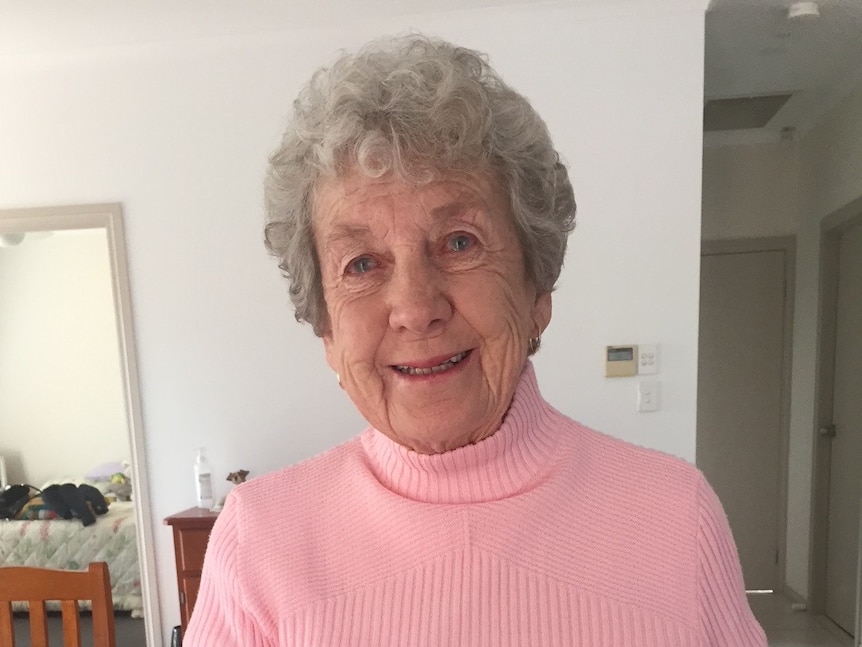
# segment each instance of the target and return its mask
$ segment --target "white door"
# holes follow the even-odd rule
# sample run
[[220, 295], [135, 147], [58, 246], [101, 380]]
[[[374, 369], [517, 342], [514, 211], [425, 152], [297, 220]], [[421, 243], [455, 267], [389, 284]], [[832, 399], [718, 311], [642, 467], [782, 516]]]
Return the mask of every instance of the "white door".
[[832, 419], [836, 432], [832, 441], [829, 493], [829, 515], [827, 553], [827, 567], [826, 614], [850, 634], [854, 634], [856, 599], [856, 582], [859, 527], [860, 495], [862, 497], [862, 223], [842, 233], [839, 248], [839, 269], [836, 326], [835, 375]]
[[782, 384], [785, 307], [785, 251], [754, 252], [704, 255], [701, 260], [701, 285], [696, 456], [698, 465], [716, 491], [726, 511], [738, 548], [747, 589], [773, 590], [777, 587], [780, 451], [782, 420]]

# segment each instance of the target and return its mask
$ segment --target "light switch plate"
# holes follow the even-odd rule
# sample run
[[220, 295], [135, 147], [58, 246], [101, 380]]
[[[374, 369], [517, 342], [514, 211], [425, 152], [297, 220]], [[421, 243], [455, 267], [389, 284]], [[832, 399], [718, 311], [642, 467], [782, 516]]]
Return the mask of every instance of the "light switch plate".
[[644, 375], [651, 374], [657, 374], [659, 371], [659, 353], [657, 344], [642, 344], [637, 346], [638, 352], [638, 374]]
[[656, 380], [643, 380], [638, 382], [637, 401], [637, 410], [640, 412], [654, 412], [659, 410], [659, 382]]

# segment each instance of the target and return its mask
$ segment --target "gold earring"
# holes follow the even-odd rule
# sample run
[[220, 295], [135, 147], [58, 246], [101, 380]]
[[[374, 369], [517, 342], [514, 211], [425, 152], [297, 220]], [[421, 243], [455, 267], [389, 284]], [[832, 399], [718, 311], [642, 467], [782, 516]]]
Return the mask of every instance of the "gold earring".
[[343, 389], [344, 388], [341, 380], [340, 373], [336, 372], [336, 375], [338, 386]]
[[534, 355], [539, 349], [541, 345], [541, 336], [536, 336], [538, 337], [533, 337], [529, 338], [528, 343], [528, 355]]

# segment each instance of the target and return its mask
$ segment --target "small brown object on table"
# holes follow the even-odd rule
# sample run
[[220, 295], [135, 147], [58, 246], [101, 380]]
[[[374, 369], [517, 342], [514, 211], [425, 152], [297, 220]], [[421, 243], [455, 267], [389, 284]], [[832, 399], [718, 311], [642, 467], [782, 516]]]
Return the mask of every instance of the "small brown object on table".
[[200, 584], [205, 551], [210, 534], [219, 512], [194, 507], [172, 515], [164, 519], [164, 524], [173, 527], [174, 545], [182, 629], [184, 635], [194, 607]]

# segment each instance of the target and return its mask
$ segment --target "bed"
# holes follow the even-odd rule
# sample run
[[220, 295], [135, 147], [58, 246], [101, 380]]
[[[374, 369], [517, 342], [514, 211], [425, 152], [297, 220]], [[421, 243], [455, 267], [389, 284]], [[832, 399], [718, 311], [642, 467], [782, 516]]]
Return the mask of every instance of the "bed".
[[0, 566], [24, 565], [66, 569], [83, 569], [91, 561], [106, 561], [109, 567], [112, 584], [114, 610], [130, 611], [133, 617], [142, 617], [143, 604], [136, 534], [135, 510], [132, 502], [115, 501], [110, 504], [108, 513], [97, 517], [96, 523], [86, 527], [77, 519], [25, 520], [0, 520]]

